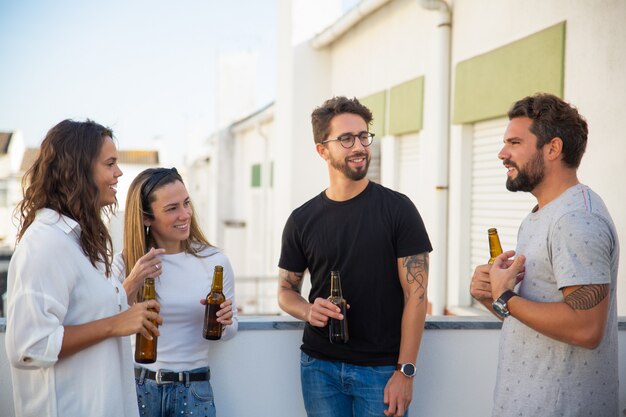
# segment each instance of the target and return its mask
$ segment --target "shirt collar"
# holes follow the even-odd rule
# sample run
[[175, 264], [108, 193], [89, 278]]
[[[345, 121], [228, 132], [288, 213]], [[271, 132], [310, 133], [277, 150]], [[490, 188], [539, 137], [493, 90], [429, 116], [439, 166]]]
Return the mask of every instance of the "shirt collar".
[[37, 211], [36, 217], [45, 223], [48, 224], [54, 225], [63, 231], [67, 234], [75, 233], [79, 235], [81, 230], [79, 223], [69, 217], [59, 213], [53, 209], [47, 208], [42, 208]]

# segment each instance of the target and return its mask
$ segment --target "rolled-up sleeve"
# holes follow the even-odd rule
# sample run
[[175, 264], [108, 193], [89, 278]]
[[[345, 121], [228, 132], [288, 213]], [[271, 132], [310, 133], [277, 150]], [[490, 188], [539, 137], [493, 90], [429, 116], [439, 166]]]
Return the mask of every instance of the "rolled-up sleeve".
[[6, 349], [9, 360], [13, 366], [23, 369], [53, 366], [57, 362], [63, 339], [64, 329], [59, 319], [64, 313], [64, 307], [55, 300], [41, 293], [23, 291], [14, 296], [9, 306], [6, 334]]
[[[52, 366], [57, 362], [63, 339], [64, 331], [63, 323], [68, 309], [71, 277], [73, 273], [72, 268], [66, 266], [63, 245], [51, 245], [44, 239], [40, 241], [33, 239], [18, 246], [12, 257], [8, 273], [8, 300], [6, 338], [5, 342], [8, 359], [12, 365], [18, 368], [26, 369]], [[41, 256], [44, 252], [48, 256]]]

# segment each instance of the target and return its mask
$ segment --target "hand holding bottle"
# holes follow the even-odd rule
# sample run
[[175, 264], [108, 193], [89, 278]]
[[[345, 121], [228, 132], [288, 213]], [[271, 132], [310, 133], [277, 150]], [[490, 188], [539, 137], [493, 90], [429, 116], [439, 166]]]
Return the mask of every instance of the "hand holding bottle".
[[[155, 363], [157, 355], [158, 328], [151, 332], [147, 335], [143, 332], [136, 333], [135, 361], [139, 363]], [[156, 305], [154, 304], [156, 301], [155, 278], [151, 277], [147, 277], [144, 281], [143, 290], [143, 295], [142, 299], [145, 303], [149, 311], [156, 312]], [[159, 324], [155, 321], [148, 321], [148, 325], [151, 324], [156, 327]]]
[[[344, 316], [341, 313], [341, 309], [326, 298], [319, 297], [315, 299], [313, 304], [309, 304], [309, 308], [304, 319], [311, 325], [317, 327], [323, 327], [327, 325], [330, 318], [342, 320]], [[349, 309], [349, 304], [347, 304], [345, 308]]]
[[[232, 299], [228, 299], [221, 304], [220, 305], [220, 310], [218, 310], [216, 314], [217, 318], [217, 321], [221, 323], [225, 326], [233, 323], [232, 317], [233, 319]], [[208, 304], [206, 298], [202, 298], [199, 303], [205, 306]]]
[[135, 304], [123, 312], [111, 318], [114, 320], [113, 326], [113, 336], [127, 336], [140, 333], [147, 337], [154, 335], [159, 336], [158, 325], [163, 323], [163, 318], [159, 315], [160, 305], [157, 300], [152, 300]]
[[214, 271], [212, 286], [211, 291], [206, 297], [206, 307], [204, 320], [203, 335], [204, 338], [210, 340], [218, 340], [221, 338], [223, 329], [223, 323], [218, 320], [218, 312], [222, 309], [222, 305], [226, 300], [223, 291], [223, 267], [220, 265], [216, 265]]

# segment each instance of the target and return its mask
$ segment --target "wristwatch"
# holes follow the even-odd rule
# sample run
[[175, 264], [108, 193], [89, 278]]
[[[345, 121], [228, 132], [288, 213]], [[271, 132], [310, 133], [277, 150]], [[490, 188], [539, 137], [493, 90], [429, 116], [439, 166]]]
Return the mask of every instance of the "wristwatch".
[[507, 302], [513, 297], [519, 295], [511, 290], [507, 290], [501, 294], [499, 298], [492, 303], [492, 306], [495, 311], [500, 317], [504, 318], [509, 317], [510, 313], [508, 309]]
[[407, 377], [412, 378], [416, 375], [416, 368], [415, 364], [411, 363], [398, 363], [396, 366], [396, 370], [398, 370], [404, 375]]

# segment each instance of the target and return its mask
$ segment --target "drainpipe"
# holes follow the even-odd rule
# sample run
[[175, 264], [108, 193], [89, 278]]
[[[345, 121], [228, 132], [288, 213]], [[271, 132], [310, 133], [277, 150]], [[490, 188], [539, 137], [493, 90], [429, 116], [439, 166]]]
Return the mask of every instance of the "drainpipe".
[[427, 75], [434, 78], [434, 93], [429, 95], [429, 105], [433, 105], [435, 118], [433, 129], [433, 137], [436, 141], [434, 156], [436, 160], [435, 183], [435, 202], [434, 213], [437, 214], [433, 236], [438, 248], [436, 253], [430, 265], [429, 296], [433, 315], [444, 315], [446, 305], [447, 261], [448, 191], [449, 132], [450, 120], [450, 48], [451, 26], [451, 10], [447, 2], [443, 0], [417, 0], [424, 9], [437, 11], [438, 17], [438, 24], [435, 39], [436, 44], [434, 73]]
[[273, 217], [270, 221], [269, 212], [270, 214], [269, 205], [270, 199], [269, 195], [270, 179], [270, 171], [271, 163], [269, 155], [269, 137], [263, 129], [261, 120], [256, 124], [256, 129], [259, 135], [263, 140], [263, 162], [261, 171], [262, 175], [261, 181], [262, 187], [262, 205], [261, 210], [262, 214], [261, 219], [262, 225], [262, 239], [265, 239], [265, 243], [261, 244], [263, 249], [261, 262], [262, 266], [260, 274], [262, 278], [269, 275], [269, 263], [272, 261], [271, 252], [272, 236], [271, 231], [273, 227]]

